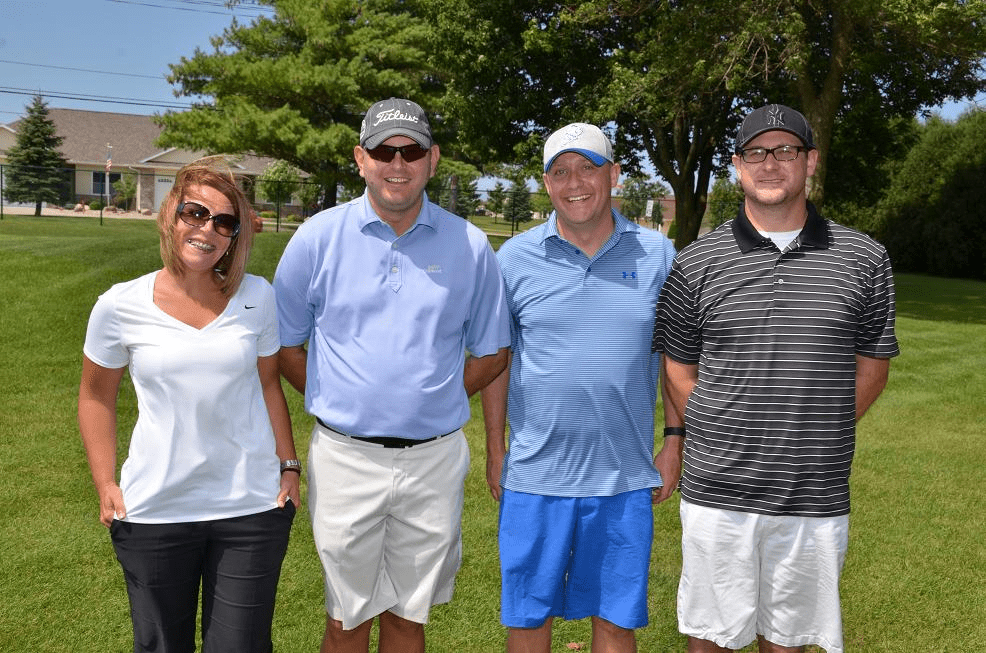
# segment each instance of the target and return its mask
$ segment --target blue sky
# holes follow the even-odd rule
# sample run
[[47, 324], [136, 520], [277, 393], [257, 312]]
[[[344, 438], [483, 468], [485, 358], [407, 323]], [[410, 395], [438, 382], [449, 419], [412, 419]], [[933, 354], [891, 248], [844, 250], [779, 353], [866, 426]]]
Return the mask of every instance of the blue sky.
[[[269, 9], [247, 4], [232, 11], [224, 7], [222, 0], [0, 0], [0, 123], [12, 122], [21, 116], [32, 95], [40, 92], [50, 108], [71, 108], [124, 113], [151, 114], [189, 106], [188, 99], [176, 99], [165, 78], [169, 65], [192, 55], [196, 48], [211, 50], [210, 37], [221, 34], [235, 16], [240, 22], [249, 22], [261, 13], [271, 14]], [[114, 102], [96, 101], [108, 98], [122, 100]]]
[[[188, 100], [175, 98], [165, 78], [169, 65], [193, 54], [196, 47], [211, 51], [210, 37], [221, 34], [234, 17], [243, 23], [271, 10], [246, 1], [232, 11], [223, 7], [223, 0], [0, 0], [0, 123], [9, 123], [20, 117], [34, 94], [41, 93], [50, 107], [129, 113], [150, 114], [188, 107]], [[955, 118], [969, 103], [944, 106], [942, 113], [947, 118]], [[986, 106], [986, 95], [979, 98], [980, 106]]]

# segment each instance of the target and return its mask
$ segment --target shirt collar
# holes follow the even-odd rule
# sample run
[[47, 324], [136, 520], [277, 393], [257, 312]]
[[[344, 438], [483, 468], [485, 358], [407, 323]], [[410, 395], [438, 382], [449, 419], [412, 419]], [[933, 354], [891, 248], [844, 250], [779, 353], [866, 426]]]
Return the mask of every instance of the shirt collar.
[[[638, 225], [629, 221], [616, 210], [611, 208], [611, 213], [614, 220], [614, 230], [607, 242], [613, 239], [613, 236], [618, 236], [627, 232], [634, 232], [638, 231]], [[556, 211], [552, 211], [544, 228], [540, 242], [543, 245], [546, 240], [553, 237], [561, 240], [565, 240], [560, 234], [557, 227], [557, 215]]]
[[[807, 217], [806, 222], [797, 238], [799, 246], [827, 249], [829, 245], [829, 234], [826, 222], [811, 202], [807, 202]], [[740, 205], [737, 217], [732, 223], [732, 231], [735, 239], [742, 252], [746, 253], [761, 245], [771, 243], [770, 239], [760, 234], [752, 224], [746, 214], [745, 203]]]
[[[423, 191], [421, 208], [411, 228], [405, 233], [409, 233], [419, 225], [427, 226], [433, 230], [437, 230], [438, 219], [431, 209], [431, 205], [428, 199], [427, 193]], [[363, 204], [363, 211], [359, 218], [359, 227], [362, 232], [369, 224], [378, 223], [389, 228], [391, 227], [382, 220], [373, 208], [369, 200], [368, 191], [365, 191], [361, 199]]]

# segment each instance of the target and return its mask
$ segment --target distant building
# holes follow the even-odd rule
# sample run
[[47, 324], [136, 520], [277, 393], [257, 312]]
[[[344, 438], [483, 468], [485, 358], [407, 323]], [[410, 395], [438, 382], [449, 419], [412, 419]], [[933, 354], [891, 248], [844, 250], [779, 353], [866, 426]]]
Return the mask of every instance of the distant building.
[[[61, 152], [70, 165], [71, 199], [72, 203], [84, 203], [103, 198], [107, 191], [112, 195], [112, 184], [125, 175], [133, 175], [137, 184], [136, 209], [156, 211], [173, 185], [175, 174], [182, 166], [209, 153], [175, 148], [161, 148], [155, 144], [163, 129], [154, 123], [152, 116], [68, 109], [48, 109], [49, 116], [63, 140]], [[246, 154], [230, 156], [233, 172], [255, 180], [274, 159]], [[19, 120], [0, 127], [0, 164], [7, 163], [6, 152], [16, 141]], [[111, 160], [108, 188], [106, 167], [108, 156]], [[247, 192], [252, 198], [252, 191], [248, 187]]]
[[[667, 235], [671, 225], [675, 221], [676, 201], [674, 195], [655, 198], [650, 217], [641, 217], [638, 222], [642, 225], [656, 229], [665, 235]], [[618, 192], [612, 195], [612, 205], [617, 211], [622, 211], [623, 198], [621, 194], [622, 188], [622, 184], [617, 187]], [[658, 218], [658, 210], [660, 213], [661, 224], [655, 225], [655, 223]]]

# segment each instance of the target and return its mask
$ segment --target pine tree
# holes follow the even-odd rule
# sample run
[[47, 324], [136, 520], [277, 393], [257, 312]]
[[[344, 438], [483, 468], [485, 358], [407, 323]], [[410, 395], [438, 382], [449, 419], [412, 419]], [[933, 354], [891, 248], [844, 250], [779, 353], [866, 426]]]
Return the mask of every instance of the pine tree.
[[493, 189], [488, 191], [488, 197], [486, 207], [492, 214], [495, 222], [498, 215], [502, 214], [506, 204], [507, 191], [502, 182], [498, 181]]
[[530, 191], [526, 184], [526, 179], [519, 173], [511, 179], [512, 185], [507, 192], [507, 197], [504, 212], [504, 217], [512, 223], [511, 231], [512, 233], [517, 229], [520, 222], [525, 222], [532, 219]]
[[12, 202], [35, 202], [35, 216], [40, 216], [42, 202], [59, 202], [61, 192], [66, 185], [68, 163], [59, 151], [63, 138], [57, 135], [55, 126], [49, 115], [47, 106], [40, 96], [35, 96], [31, 105], [27, 106], [27, 116], [17, 123], [16, 144], [7, 151], [6, 180], [4, 190], [5, 197]]

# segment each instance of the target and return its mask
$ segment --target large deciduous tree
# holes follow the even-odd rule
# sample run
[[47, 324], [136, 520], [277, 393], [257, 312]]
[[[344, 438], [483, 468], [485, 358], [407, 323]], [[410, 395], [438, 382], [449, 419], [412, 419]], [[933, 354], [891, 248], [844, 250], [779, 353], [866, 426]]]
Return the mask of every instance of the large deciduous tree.
[[818, 203], [824, 199], [828, 151], [837, 120], [853, 119], [854, 110], [885, 118], [908, 115], [949, 98], [968, 97], [984, 87], [981, 64], [986, 51], [986, 2], [941, 2], [937, 0], [757, 0], [705, 1], [593, 0], [568, 4], [523, 0], [512, 2], [508, 12], [495, 0], [436, 0], [433, 5], [442, 43], [449, 45], [440, 54], [451, 74], [449, 107], [474, 155], [533, 161], [545, 135], [570, 119], [615, 125], [619, 156], [629, 172], [648, 160], [675, 192], [677, 245], [681, 247], [697, 237], [712, 175], [724, 169], [738, 122], [748, 110], [766, 101], [793, 104], [810, 118], [822, 153], [811, 194]]
[[[274, 8], [275, 15], [260, 17], [248, 24], [234, 23], [212, 41], [212, 52], [200, 51], [172, 66], [169, 80], [176, 88], [176, 95], [202, 99], [191, 111], [163, 114], [161, 144], [225, 153], [250, 152], [286, 161], [307, 173], [324, 187], [324, 206], [334, 205], [338, 183], [355, 190], [360, 184], [352, 156], [363, 114], [372, 103], [393, 96], [410, 98], [432, 111], [443, 88], [428, 59], [432, 31], [416, 8], [417, 2], [404, 0], [262, 0]], [[440, 118], [432, 128], [441, 133]]]
[[824, 200], [829, 168], [828, 159], [838, 123], [868, 124], [913, 116], [923, 108], [937, 105], [946, 100], [973, 96], [985, 88], [983, 60], [986, 55], [986, 3], [982, 0], [943, 1], [939, 0], [826, 0], [822, 2], [791, 0], [778, 4], [781, 16], [790, 17], [788, 29], [776, 32], [777, 38], [763, 41], [768, 45], [765, 51], [781, 64], [779, 77], [792, 103], [802, 109], [812, 126], [820, 153], [810, 196], [819, 205]]
[[4, 195], [11, 202], [35, 202], [35, 216], [40, 216], [43, 202], [55, 203], [60, 200], [68, 185], [68, 164], [59, 149], [63, 141], [49, 115], [47, 106], [40, 96], [35, 96], [26, 110], [26, 116], [16, 123], [16, 142], [7, 152]]
[[[672, 187], [676, 200], [678, 244], [695, 239], [705, 209], [706, 193], [712, 174], [723, 166], [729, 145], [726, 135], [735, 129], [738, 117], [733, 110], [738, 95], [750, 87], [752, 78], [765, 78], [769, 67], [748, 65], [760, 31], [750, 27], [756, 3], [746, 0], [682, 3], [596, 0], [568, 5], [530, 0], [511, 3], [514, 11], [504, 12], [497, 1], [444, 0], [436, 3], [440, 37], [451, 44], [442, 54], [451, 73], [449, 112], [456, 117], [461, 139], [470, 144], [476, 157], [513, 157], [533, 167], [546, 134], [569, 121], [585, 121], [603, 125], [614, 124], [618, 158], [626, 172], [636, 172], [649, 162]], [[477, 33], [488, 33], [494, 46], [478, 51], [477, 35], [455, 26], [472, 25]]]

